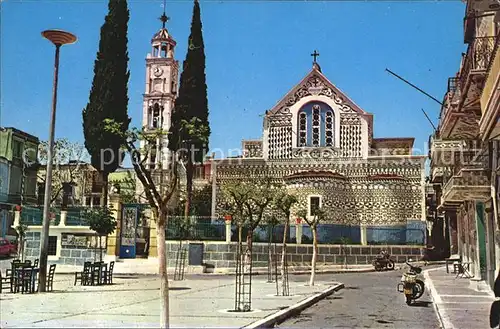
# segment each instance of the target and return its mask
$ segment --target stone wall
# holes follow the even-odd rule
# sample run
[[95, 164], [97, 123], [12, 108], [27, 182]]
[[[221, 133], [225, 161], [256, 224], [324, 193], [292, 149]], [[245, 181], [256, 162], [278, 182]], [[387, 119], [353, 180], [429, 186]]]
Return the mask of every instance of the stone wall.
[[[71, 246], [61, 245], [59, 252], [59, 257], [55, 256], [49, 256], [49, 263], [55, 264], [74, 265], [82, 265], [86, 261], [94, 261], [94, 259], [99, 260], [99, 250], [96, 251], [92, 248]], [[28, 232], [26, 234], [26, 242], [25, 255], [26, 259], [32, 260], [39, 258], [40, 253], [41, 233], [39, 232]], [[106, 252], [105, 248], [102, 252], [104, 258]], [[58, 258], [56, 259], [50, 259], [52, 258]]]
[[[389, 251], [393, 260], [397, 263], [404, 263], [410, 259], [415, 260], [420, 260], [423, 254], [423, 250], [421, 246], [388, 246], [334, 245], [319, 245], [318, 265], [354, 265], [371, 264], [372, 259], [383, 250]], [[197, 242], [192, 243], [203, 243], [203, 262], [207, 267], [220, 268], [234, 268], [236, 265], [235, 258], [236, 260], [237, 243]], [[287, 245], [288, 259], [289, 266], [306, 266], [311, 264], [313, 246], [309, 245], [301, 245], [292, 244]], [[267, 267], [268, 255], [268, 243], [254, 243], [252, 256], [253, 262], [252, 267]], [[167, 242], [167, 258], [169, 267], [175, 267], [177, 252], [180, 244]], [[186, 249], [186, 265], [189, 265], [189, 242], [185, 242], [182, 247]], [[282, 245], [276, 245], [276, 252], [281, 255]], [[274, 250], [274, 244], [271, 249]]]

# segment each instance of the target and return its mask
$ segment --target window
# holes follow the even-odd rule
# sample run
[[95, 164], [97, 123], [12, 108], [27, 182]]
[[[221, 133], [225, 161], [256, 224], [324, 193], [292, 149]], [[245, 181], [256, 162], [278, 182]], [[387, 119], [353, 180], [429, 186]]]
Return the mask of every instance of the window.
[[93, 197], [92, 204], [92, 206], [96, 207], [100, 206], [100, 202], [101, 198], [99, 197]]
[[321, 207], [321, 197], [319, 196], [310, 196], [309, 199], [309, 216], [314, 216], [319, 208]]
[[51, 256], [55, 256], [57, 252], [57, 236], [49, 236], [48, 247], [48, 255]]
[[17, 140], [13, 140], [13, 145], [12, 143], [13, 149], [13, 157], [16, 158], [21, 158], [22, 156], [23, 146], [21, 141]]
[[297, 143], [298, 147], [334, 147], [334, 127], [335, 119], [333, 110], [326, 104], [319, 102], [312, 102], [307, 104], [306, 104], [300, 109], [298, 114], [297, 131], [298, 131], [297, 138], [298, 138]]
[[159, 104], [157, 103], [155, 103], [151, 110], [152, 112], [152, 128], [157, 128], [155, 129], [161, 128], [163, 122], [163, 118], [162, 113], [163, 107], [159, 106]]
[[205, 169], [203, 165], [202, 165], [195, 167], [194, 176], [193, 178], [196, 179], [204, 179], [205, 177], [204, 178]]

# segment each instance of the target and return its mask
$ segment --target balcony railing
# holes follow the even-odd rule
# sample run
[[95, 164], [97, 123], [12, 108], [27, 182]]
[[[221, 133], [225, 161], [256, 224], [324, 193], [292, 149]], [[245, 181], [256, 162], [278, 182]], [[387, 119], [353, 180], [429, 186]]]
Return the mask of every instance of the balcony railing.
[[477, 37], [470, 43], [463, 63], [462, 68], [460, 75], [460, 87], [465, 88], [467, 80], [469, 76], [472, 71], [486, 71], [488, 67], [493, 53], [495, 42], [496, 36], [489, 36], [487, 37]]
[[447, 92], [455, 92], [457, 88], [459, 81], [460, 80], [456, 77], [451, 77], [449, 78], [448, 79], [448, 85]]

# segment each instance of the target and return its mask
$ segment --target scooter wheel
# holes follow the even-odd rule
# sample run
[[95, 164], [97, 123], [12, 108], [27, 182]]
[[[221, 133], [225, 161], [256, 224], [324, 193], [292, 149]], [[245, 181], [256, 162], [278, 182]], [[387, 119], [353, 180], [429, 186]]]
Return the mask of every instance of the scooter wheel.
[[388, 265], [386, 265], [388, 270], [394, 270], [395, 265], [393, 261], [391, 261], [386, 264]]
[[411, 305], [412, 301], [412, 297], [408, 295], [406, 297], [406, 303], [407, 305]]

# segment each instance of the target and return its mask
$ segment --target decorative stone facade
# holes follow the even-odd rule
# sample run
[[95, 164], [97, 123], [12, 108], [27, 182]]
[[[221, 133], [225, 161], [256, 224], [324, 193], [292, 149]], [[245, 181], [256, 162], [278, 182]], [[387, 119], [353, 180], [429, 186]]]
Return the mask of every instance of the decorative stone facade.
[[[243, 141], [244, 158], [229, 158], [218, 161], [216, 170], [218, 192], [225, 181], [269, 177], [298, 197], [299, 201], [292, 210], [292, 214], [310, 207], [310, 197], [319, 197], [320, 204], [327, 213], [326, 223], [349, 225], [399, 225], [410, 220], [425, 220], [425, 200], [424, 165], [425, 157], [411, 155], [414, 138], [373, 138], [373, 115], [362, 110], [336, 87], [322, 74], [318, 65], [314, 65], [312, 71], [274, 107], [265, 114], [262, 141]], [[222, 200], [222, 193], [217, 193], [217, 216], [223, 216], [222, 209], [227, 200]]]

